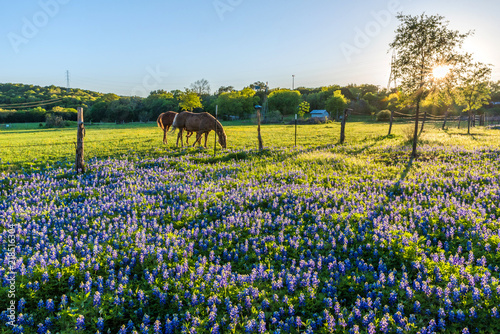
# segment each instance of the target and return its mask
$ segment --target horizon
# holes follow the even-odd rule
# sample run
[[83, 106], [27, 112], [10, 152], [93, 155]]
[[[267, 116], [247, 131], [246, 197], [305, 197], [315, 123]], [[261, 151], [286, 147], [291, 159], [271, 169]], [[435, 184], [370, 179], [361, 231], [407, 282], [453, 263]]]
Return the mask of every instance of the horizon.
[[474, 54], [475, 60], [493, 64], [492, 81], [500, 81], [500, 72], [497, 66], [500, 59], [500, 46], [494, 44], [497, 30], [495, 14], [500, 12], [500, 3], [490, 0], [472, 2], [468, 0], [455, 1], [452, 6], [444, 1], [381, 0], [339, 4], [324, 0], [320, 0], [313, 5], [297, 0], [268, 3], [263, 1], [225, 0], [179, 2], [151, 1], [146, 3], [110, 1], [103, 3], [92, 0], [84, 3], [68, 0], [41, 0], [9, 3], [0, 15], [3, 23], [0, 44], [4, 51], [0, 56], [3, 66], [1, 82], [30, 85], [67, 87], [66, 71], [69, 71], [69, 87], [124, 96], [147, 96], [151, 91], [161, 89], [168, 91], [185, 88], [201, 78], [208, 80], [212, 93], [222, 86], [231, 86], [239, 90], [257, 81], [268, 82], [270, 88], [313, 88], [333, 85], [372, 84], [386, 89], [389, 80], [391, 54], [388, 50], [398, 23], [396, 13], [416, 15], [423, 13], [443, 15], [450, 23], [450, 27], [463, 32], [474, 30], [475, 34], [466, 40], [463, 50]]

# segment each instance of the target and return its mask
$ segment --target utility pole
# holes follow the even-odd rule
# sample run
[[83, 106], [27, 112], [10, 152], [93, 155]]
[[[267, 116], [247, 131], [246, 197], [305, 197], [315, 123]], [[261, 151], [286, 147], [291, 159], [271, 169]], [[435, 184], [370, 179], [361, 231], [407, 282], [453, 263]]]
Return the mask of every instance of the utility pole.
[[67, 93], [69, 93], [70, 86], [69, 71], [69, 70], [66, 71], [67, 87]]
[[294, 90], [294, 79], [295, 75], [292, 75], [292, 90]]

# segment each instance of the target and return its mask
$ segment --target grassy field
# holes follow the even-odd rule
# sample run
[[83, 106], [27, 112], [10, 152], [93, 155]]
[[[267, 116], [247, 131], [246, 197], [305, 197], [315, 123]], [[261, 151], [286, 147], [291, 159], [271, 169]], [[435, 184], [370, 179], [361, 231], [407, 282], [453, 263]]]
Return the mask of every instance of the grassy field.
[[[263, 125], [264, 152], [256, 151], [256, 126], [242, 123], [225, 123], [229, 146], [214, 157], [212, 149], [178, 149], [172, 146], [174, 136], [169, 134], [169, 146], [162, 145], [162, 133], [154, 124], [88, 125], [86, 139], [87, 173], [76, 175], [72, 166], [76, 129], [47, 129], [21, 124], [0, 131], [0, 151], [3, 171], [0, 178], [0, 234], [5, 246], [0, 248], [0, 273], [4, 283], [0, 288], [0, 333], [294, 333], [500, 333], [500, 130], [476, 127], [469, 136], [464, 129], [439, 130], [439, 124], [429, 124], [421, 138], [418, 159], [409, 162], [408, 124], [396, 123], [393, 136], [386, 136], [387, 124], [358, 121], [348, 124], [346, 143], [338, 146], [339, 124], [299, 126], [298, 147], [293, 147], [293, 125]], [[6, 308], [10, 301], [17, 318], [10, 324]]]
[[[73, 164], [75, 157], [76, 127], [53, 129], [40, 128], [38, 124], [13, 124], [8, 128], [0, 127], [0, 171], [37, 169], [60, 164]], [[155, 123], [131, 123], [122, 125], [110, 124], [86, 124], [85, 158], [104, 158], [135, 154], [156, 157], [168, 154], [181, 154], [183, 150], [175, 147], [176, 134], [168, 133], [168, 145], [162, 144], [162, 133]], [[407, 138], [412, 129], [412, 123], [396, 123], [393, 128], [394, 136], [386, 137], [388, 124], [369, 121], [358, 121], [346, 124], [346, 143], [353, 143], [377, 145], [404, 145], [408, 142]], [[465, 129], [457, 129], [455, 124], [449, 124], [450, 128], [445, 131], [440, 130], [440, 123], [428, 123], [422, 138], [421, 144], [460, 145], [468, 147], [495, 144], [499, 142], [499, 131], [482, 128], [474, 128], [471, 136], [467, 135]], [[340, 132], [340, 124], [336, 122], [317, 125], [299, 125], [297, 129], [297, 146], [302, 147], [318, 146], [338, 143]], [[228, 139], [228, 148], [218, 154], [234, 150], [257, 148], [256, 125], [240, 122], [227, 122], [223, 123]], [[261, 132], [265, 148], [292, 147], [295, 142], [295, 125], [262, 125]], [[212, 152], [214, 144], [214, 136], [212, 131], [208, 141], [208, 150]]]

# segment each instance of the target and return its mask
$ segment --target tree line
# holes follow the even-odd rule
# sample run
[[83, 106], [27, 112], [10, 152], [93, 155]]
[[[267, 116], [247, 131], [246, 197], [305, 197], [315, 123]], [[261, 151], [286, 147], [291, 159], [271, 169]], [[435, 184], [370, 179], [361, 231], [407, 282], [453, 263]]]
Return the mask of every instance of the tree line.
[[[76, 120], [76, 107], [84, 107], [86, 122], [109, 122], [154, 121], [159, 114], [168, 110], [179, 112], [183, 110], [198, 112], [204, 111], [214, 114], [218, 105], [218, 116], [224, 120], [237, 119], [249, 119], [255, 112], [255, 105], [263, 105], [270, 115], [281, 117], [296, 114], [304, 118], [311, 110], [327, 110], [332, 117], [347, 107], [357, 114], [364, 115], [374, 115], [382, 110], [396, 111], [401, 113], [414, 114], [415, 104], [403, 90], [394, 88], [387, 89], [371, 84], [341, 86], [335, 85], [313, 88], [300, 87], [294, 90], [279, 88], [270, 89], [265, 82], [255, 82], [240, 90], [236, 90], [231, 86], [223, 86], [212, 93], [208, 81], [202, 78], [183, 90], [154, 90], [145, 98], [134, 96], [119, 96], [115, 94], [106, 94], [79, 89], [69, 89], [53, 86], [44, 87], [19, 84], [0, 84], [0, 123], [21, 122], [44, 122], [48, 116], [59, 116], [65, 120]], [[420, 106], [425, 112], [435, 115], [458, 115], [464, 111], [472, 110], [464, 100], [456, 99], [452, 105], [445, 103], [446, 88], [443, 80], [441, 89], [436, 89], [423, 97]], [[500, 101], [500, 82], [493, 83], [487, 82], [486, 88], [489, 99], [482, 102]], [[479, 114], [484, 109], [473, 106]], [[500, 113], [500, 106], [492, 110]]]

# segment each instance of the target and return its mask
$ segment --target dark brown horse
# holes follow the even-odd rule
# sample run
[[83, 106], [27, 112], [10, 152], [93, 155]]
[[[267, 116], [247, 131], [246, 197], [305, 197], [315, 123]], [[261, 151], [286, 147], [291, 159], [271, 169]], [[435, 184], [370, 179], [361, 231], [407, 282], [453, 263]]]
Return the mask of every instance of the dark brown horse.
[[[171, 126], [177, 113], [173, 111], [168, 111], [159, 115], [157, 119], [157, 125], [164, 131], [163, 142], [165, 144], [167, 144], [167, 132]], [[192, 132], [187, 131], [186, 136], [186, 144], [188, 144], [188, 140], [189, 138], [192, 134]]]
[[194, 113], [185, 111], [178, 114], [174, 119], [172, 126], [172, 132], [179, 128], [179, 132], [177, 140], [177, 146], [180, 138], [182, 147], [182, 134], [183, 130], [197, 133], [196, 139], [194, 145], [198, 142], [201, 146], [201, 138], [204, 133], [205, 135], [205, 142], [204, 146], [207, 147], [207, 143], [208, 133], [213, 130], [215, 131], [218, 137], [219, 144], [224, 148], [226, 148], [226, 143], [227, 137], [220, 122], [217, 121], [213, 116], [206, 112], [200, 113]]

